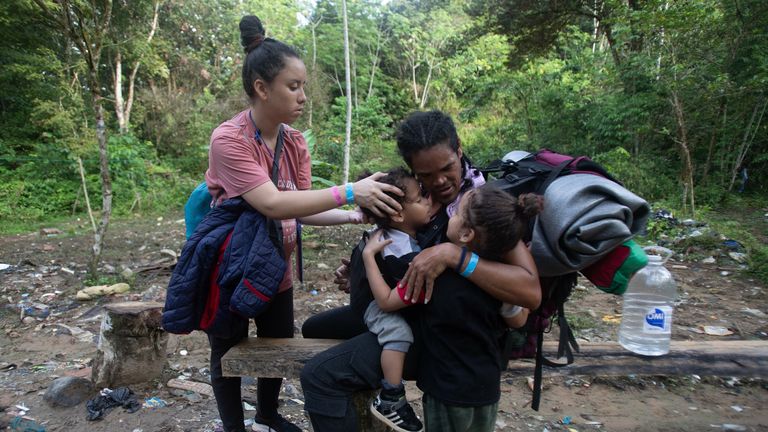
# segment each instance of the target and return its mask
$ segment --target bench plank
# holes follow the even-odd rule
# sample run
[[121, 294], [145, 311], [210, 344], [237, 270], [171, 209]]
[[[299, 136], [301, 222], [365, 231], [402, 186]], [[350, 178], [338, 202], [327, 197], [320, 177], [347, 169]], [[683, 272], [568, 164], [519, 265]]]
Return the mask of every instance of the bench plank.
[[[623, 376], [628, 374], [674, 376], [695, 374], [705, 376], [725, 376], [764, 377], [768, 376], [768, 342], [755, 340], [747, 341], [672, 341], [669, 354], [656, 357], [643, 356], [632, 353], [615, 342], [580, 344], [580, 352], [574, 354], [575, 362], [567, 367], [545, 368], [547, 375]], [[509, 362], [508, 373], [530, 374], [533, 366], [533, 360]], [[556, 352], [556, 343], [549, 344], [545, 343], [545, 352]]]
[[[575, 363], [569, 366], [558, 368], [545, 367], [547, 375], [580, 375], [603, 376], [635, 374], [644, 375], [686, 375], [691, 374], [719, 376], [741, 376], [768, 377], [768, 341], [733, 341], [672, 341], [670, 353], [659, 357], [649, 357], [637, 355], [625, 349], [615, 342], [580, 344], [581, 352], [575, 354]], [[276, 377], [297, 378], [307, 360], [316, 354], [341, 342], [337, 340], [321, 339], [285, 339], [249, 338], [231, 349], [222, 359], [223, 375], [228, 376]], [[526, 375], [533, 372], [533, 360], [516, 360], [509, 362], [507, 373]], [[549, 341], [544, 344], [545, 353], [554, 353], [557, 349], [557, 342]]]

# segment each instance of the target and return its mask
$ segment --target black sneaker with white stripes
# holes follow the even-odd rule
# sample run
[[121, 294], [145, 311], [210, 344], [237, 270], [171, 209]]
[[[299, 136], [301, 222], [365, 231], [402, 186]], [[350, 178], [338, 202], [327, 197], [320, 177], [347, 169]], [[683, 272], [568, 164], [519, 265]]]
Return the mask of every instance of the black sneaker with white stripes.
[[404, 390], [401, 386], [398, 390], [382, 390], [376, 398], [372, 402], [370, 408], [371, 412], [380, 420], [395, 431], [400, 432], [419, 432], [423, 431], [423, 425], [406, 399]]

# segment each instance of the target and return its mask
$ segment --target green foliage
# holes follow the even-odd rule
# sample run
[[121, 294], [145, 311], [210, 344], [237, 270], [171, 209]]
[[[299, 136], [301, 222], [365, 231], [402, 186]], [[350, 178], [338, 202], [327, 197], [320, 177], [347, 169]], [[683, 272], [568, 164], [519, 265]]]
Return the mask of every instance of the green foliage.
[[[439, 108], [454, 116], [465, 151], [481, 166], [513, 149], [534, 150], [544, 147], [569, 154], [592, 156], [638, 195], [673, 209], [682, 207], [685, 147], [692, 158], [696, 204], [705, 208], [749, 205], [728, 192], [733, 172], [742, 156], [750, 165], [749, 194], [764, 194], [768, 170], [768, 118], [765, 114], [768, 73], [768, 3], [760, 0], [676, 2], [602, 2], [596, 11], [592, 3], [574, 0], [497, 0], [398, 2], [349, 1], [349, 11], [353, 114], [350, 173], [388, 168], [402, 163], [395, 150], [394, 134], [398, 121], [413, 110]], [[339, 3], [322, 0], [304, 6], [289, 0], [202, 1], [161, 2], [157, 32], [148, 40], [155, 1], [137, 0], [129, 4], [115, 4], [98, 70], [108, 131], [116, 213], [121, 214], [180, 206], [206, 170], [210, 134], [215, 127], [248, 106], [240, 79], [243, 56], [237, 24], [242, 14], [257, 13], [271, 36], [295, 46], [306, 62], [311, 109], [293, 127], [315, 131], [310, 144], [316, 186], [341, 180], [345, 121], [343, 43]], [[86, 57], [45, 17], [37, 2], [7, 0], [0, 9], [0, 125], [0, 192], [2, 220], [32, 220], [83, 211], [83, 199], [76, 159], [83, 158], [92, 206], [101, 204], [98, 156]], [[123, 97], [128, 95], [129, 77], [137, 64], [130, 134], [117, 135], [114, 78], [118, 51], [122, 59]], [[98, 4], [78, 3], [88, 18]]]

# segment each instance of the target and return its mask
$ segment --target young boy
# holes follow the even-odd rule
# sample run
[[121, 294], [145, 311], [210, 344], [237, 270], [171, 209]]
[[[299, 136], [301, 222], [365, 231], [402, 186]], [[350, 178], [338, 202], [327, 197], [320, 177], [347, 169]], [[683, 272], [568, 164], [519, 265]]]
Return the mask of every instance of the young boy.
[[[422, 431], [423, 426], [406, 399], [402, 378], [405, 355], [414, 339], [411, 329], [402, 316], [393, 312], [409, 305], [402, 298], [404, 290], [393, 289], [405, 273], [411, 260], [421, 250], [415, 238], [416, 232], [430, 221], [431, 200], [422, 195], [418, 181], [403, 169], [399, 168], [390, 171], [380, 182], [396, 185], [405, 192], [404, 197], [392, 197], [401, 199], [402, 211], [388, 217], [379, 218], [367, 213], [383, 231], [369, 240], [363, 253], [367, 277], [375, 300], [370, 303], [365, 313], [365, 321], [370, 331], [376, 334], [382, 347], [381, 364], [384, 376], [381, 391], [371, 406], [371, 412], [395, 431]], [[382, 259], [377, 263], [378, 251]], [[381, 244], [374, 245], [381, 238]]]

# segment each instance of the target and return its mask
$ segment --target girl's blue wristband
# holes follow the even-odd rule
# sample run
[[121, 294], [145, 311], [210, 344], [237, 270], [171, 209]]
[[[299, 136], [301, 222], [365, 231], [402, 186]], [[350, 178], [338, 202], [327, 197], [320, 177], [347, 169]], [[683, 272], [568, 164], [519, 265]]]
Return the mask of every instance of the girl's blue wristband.
[[346, 183], [345, 187], [346, 195], [346, 200], [347, 204], [352, 204], [354, 203], [353, 184], [353, 183], [349, 182], [351, 183]]
[[468, 264], [464, 271], [460, 273], [462, 277], [468, 278], [474, 271], [476, 267], [479, 260], [479, 258], [477, 254], [473, 253], [471, 253], [470, 259]]
[[467, 249], [466, 247], [461, 247], [461, 252], [460, 259], [457, 266], [456, 267], [456, 272], [460, 273], [466, 257]]

